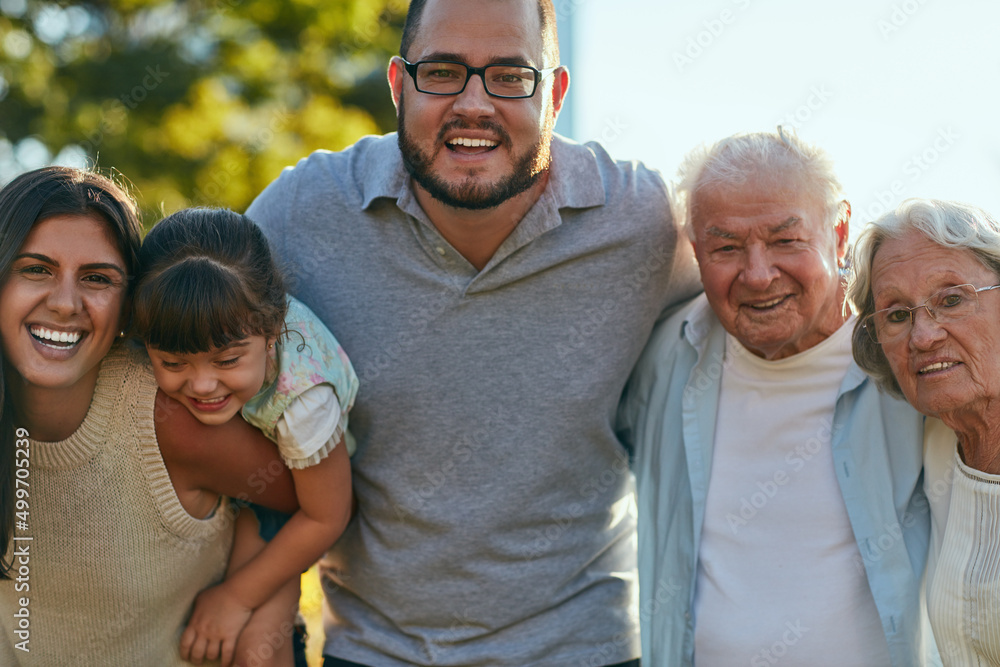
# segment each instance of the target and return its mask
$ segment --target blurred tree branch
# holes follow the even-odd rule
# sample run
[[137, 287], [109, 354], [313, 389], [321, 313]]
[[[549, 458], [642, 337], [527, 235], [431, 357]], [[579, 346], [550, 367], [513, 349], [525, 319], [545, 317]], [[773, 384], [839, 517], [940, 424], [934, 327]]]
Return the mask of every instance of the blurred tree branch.
[[67, 4], [27, 0], [0, 0], [0, 185], [24, 170], [51, 163], [96, 165], [101, 172], [118, 171], [135, 186], [148, 225], [168, 212], [192, 205], [226, 206], [241, 211], [281, 170], [316, 149], [340, 149], [364, 134], [394, 130], [395, 118], [385, 79], [386, 61], [397, 49], [408, 0], [203, 0], [189, 2], [138, 0]]

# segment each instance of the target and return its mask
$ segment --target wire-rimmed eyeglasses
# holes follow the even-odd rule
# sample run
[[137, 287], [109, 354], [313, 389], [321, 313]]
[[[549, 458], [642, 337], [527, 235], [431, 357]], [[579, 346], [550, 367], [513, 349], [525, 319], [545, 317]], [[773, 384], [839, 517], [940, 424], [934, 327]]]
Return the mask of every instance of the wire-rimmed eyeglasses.
[[978, 308], [978, 293], [998, 289], [1000, 285], [995, 285], [978, 288], [970, 284], [962, 284], [943, 289], [933, 295], [923, 303], [912, 307], [896, 306], [876, 311], [862, 319], [861, 324], [873, 341], [880, 344], [894, 342], [910, 332], [918, 310], [925, 309], [932, 320], [939, 323], [945, 323], [961, 319], [975, 312]]
[[463, 92], [471, 76], [476, 75], [481, 76], [486, 93], [494, 97], [513, 99], [532, 97], [540, 81], [558, 67], [553, 67], [540, 70], [525, 65], [507, 64], [492, 64], [481, 67], [472, 67], [462, 62], [441, 60], [428, 60], [412, 63], [400, 58], [414, 82], [417, 91], [433, 95], [457, 95]]

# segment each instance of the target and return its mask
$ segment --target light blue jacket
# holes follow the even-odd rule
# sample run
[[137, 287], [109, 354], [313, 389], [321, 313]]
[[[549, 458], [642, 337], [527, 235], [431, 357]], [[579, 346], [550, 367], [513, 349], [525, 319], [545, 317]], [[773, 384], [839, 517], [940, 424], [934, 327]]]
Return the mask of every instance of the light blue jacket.
[[[692, 665], [694, 653], [693, 601], [699, 550], [712, 458], [721, 376], [725, 366], [725, 332], [702, 294], [656, 327], [627, 387], [619, 415], [620, 436], [633, 450], [638, 502], [640, 605], [643, 663], [647, 665]], [[879, 393], [872, 381], [852, 362], [840, 387], [833, 420], [832, 449], [837, 477], [861, 555], [858, 566], [864, 567], [883, 627], [893, 665], [900, 667], [925, 664], [924, 629], [919, 592], [929, 544], [930, 522], [927, 500], [922, 489], [922, 417], [906, 403]]]

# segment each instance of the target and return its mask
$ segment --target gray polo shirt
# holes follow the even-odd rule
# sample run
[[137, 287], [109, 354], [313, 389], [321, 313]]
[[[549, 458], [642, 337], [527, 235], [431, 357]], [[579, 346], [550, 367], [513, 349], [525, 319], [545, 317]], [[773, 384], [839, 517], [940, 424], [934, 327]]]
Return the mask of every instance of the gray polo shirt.
[[263, 227], [290, 274], [293, 292], [325, 321], [350, 355], [362, 383], [349, 423], [358, 445], [353, 467], [358, 514], [321, 564], [329, 608], [325, 654], [369, 665], [608, 665], [639, 656], [633, 485], [624, 452], [612, 431], [620, 393], [660, 312], [698, 290], [694, 263], [675, 260], [679, 240], [661, 178], [638, 163], [614, 162], [600, 146], [554, 138], [552, 168], [547, 188], [483, 270], [478, 271], [443, 239], [416, 201], [392, 134], [365, 138], [342, 152], [317, 152], [288, 169], [257, 198], [247, 213]]

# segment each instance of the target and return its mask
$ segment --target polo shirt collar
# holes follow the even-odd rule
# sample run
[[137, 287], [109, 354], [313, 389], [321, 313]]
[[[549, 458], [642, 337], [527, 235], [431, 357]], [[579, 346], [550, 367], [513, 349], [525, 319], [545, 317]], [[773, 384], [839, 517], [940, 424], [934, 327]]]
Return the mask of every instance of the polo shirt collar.
[[578, 144], [559, 135], [554, 135], [551, 147], [552, 161], [547, 189], [552, 194], [553, 202], [557, 208], [587, 208], [606, 204], [606, 196], [596, 157], [589, 146]]
[[375, 199], [384, 198], [400, 200], [410, 191], [410, 177], [403, 164], [397, 141], [397, 133], [389, 133], [376, 141], [371, 155], [363, 164], [361, 172], [357, 180], [362, 192], [362, 209], [367, 210]]

